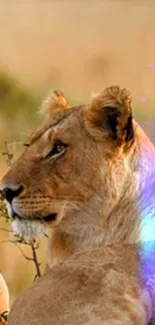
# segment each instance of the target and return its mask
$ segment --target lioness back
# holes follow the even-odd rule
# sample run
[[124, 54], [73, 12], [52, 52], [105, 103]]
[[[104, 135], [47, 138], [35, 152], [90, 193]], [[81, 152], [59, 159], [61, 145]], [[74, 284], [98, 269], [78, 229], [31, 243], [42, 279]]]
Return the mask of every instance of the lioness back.
[[[149, 298], [144, 291], [144, 296], [141, 296], [141, 288], [135, 280], [137, 275], [135, 249], [131, 246], [121, 247], [117, 245], [114, 247], [110, 247], [96, 249], [86, 253], [80, 253], [69, 259], [60, 265], [55, 266], [47, 275], [43, 277], [16, 300], [11, 312], [9, 324], [25, 324], [30, 325], [34, 324], [34, 319], [37, 319], [37, 325], [60, 325], [64, 324], [85, 325], [102, 325], [125, 324], [144, 324], [149, 317], [144, 314], [144, 306]], [[26, 304], [27, 308], [23, 308]], [[32, 296], [31, 300], [28, 299]], [[17, 309], [19, 312], [17, 315]]]

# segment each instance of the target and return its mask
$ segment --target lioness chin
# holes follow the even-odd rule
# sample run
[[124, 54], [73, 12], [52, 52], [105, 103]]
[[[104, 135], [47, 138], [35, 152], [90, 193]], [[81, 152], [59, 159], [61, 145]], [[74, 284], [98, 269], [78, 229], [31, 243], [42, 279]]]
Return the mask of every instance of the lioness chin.
[[51, 269], [48, 274], [35, 283], [16, 300], [11, 310], [8, 325], [125, 325], [140, 325], [147, 324], [153, 313], [154, 297], [153, 255], [151, 249], [148, 257], [146, 248], [149, 240], [154, 240], [153, 218], [155, 174], [155, 148], [138, 124], [132, 119], [131, 100], [130, 93], [125, 89], [121, 89], [117, 86], [112, 86], [93, 97], [88, 105], [71, 107], [61, 92], [56, 91], [43, 103], [44, 123], [29, 139], [28, 146], [22, 155], [13, 165], [10, 170], [1, 181], [1, 192], [7, 203], [7, 208], [14, 225], [14, 231], [26, 237], [42, 233], [46, 228], [50, 229], [49, 252], [49, 265]]

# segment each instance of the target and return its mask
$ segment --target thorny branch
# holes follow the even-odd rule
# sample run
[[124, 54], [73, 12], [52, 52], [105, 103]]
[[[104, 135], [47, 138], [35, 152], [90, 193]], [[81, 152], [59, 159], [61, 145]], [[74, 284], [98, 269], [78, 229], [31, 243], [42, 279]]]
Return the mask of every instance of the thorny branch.
[[[0, 242], [0, 244], [5, 242], [9, 242], [15, 244], [18, 248], [26, 260], [34, 262], [36, 270], [36, 272], [35, 279], [41, 276], [40, 265], [41, 265], [38, 260], [38, 257], [36, 252], [39, 247], [39, 243], [37, 244], [34, 240], [28, 241], [27, 242], [24, 238], [16, 236], [16, 239], [14, 240], [9, 240]], [[17, 142], [9, 143], [5, 141], [5, 145], [6, 151], [2, 153], [3, 155], [7, 156], [7, 164], [11, 167], [14, 156], [15, 145], [20, 144], [21, 144], [21, 142]], [[8, 220], [7, 212], [3, 201], [2, 197], [0, 197], [0, 216], [2, 216], [6, 219], [4, 220]], [[32, 253], [32, 258], [25, 255], [25, 254], [22, 249], [19, 245], [20, 243], [25, 245], [29, 245], [31, 247]], [[11, 232], [6, 229], [2, 228], [0, 228], [0, 230], [5, 231]], [[1, 318], [0, 320], [0, 325], [1, 325]], [[11, 147], [11, 151], [10, 149]]]
[[[37, 274], [36, 274], [39, 278], [41, 276], [40, 267], [39, 268], [40, 264], [38, 261], [38, 260], [37, 256], [36, 251], [39, 247], [39, 243], [36, 247], [34, 242], [31, 243], [33, 258], [34, 263], [35, 261], [36, 271], [37, 269]], [[36, 275], [35, 278], [36, 280]]]
[[2, 153], [2, 155], [6, 155], [7, 157], [7, 163], [11, 168], [12, 162], [12, 160], [14, 156], [14, 154], [13, 149], [11, 153], [9, 149], [9, 144], [6, 140], [4, 143], [5, 145], [6, 151]]
[[[20, 251], [22, 255], [27, 261], [31, 261], [35, 263], [35, 265], [37, 272], [35, 276], [35, 280], [36, 278], [41, 276], [40, 267], [41, 264], [39, 263], [38, 258], [36, 252], [39, 247], [39, 243], [35, 243], [33, 240], [33, 244], [31, 241], [31, 243], [26, 241], [22, 238], [18, 237], [20, 238], [13, 240], [4, 240], [0, 242], [0, 244], [7, 243], [12, 243], [17, 246], [17, 247]], [[31, 246], [32, 250], [32, 256], [33, 256], [32, 258], [26, 255], [22, 249], [19, 245], [19, 243], [25, 245]]]

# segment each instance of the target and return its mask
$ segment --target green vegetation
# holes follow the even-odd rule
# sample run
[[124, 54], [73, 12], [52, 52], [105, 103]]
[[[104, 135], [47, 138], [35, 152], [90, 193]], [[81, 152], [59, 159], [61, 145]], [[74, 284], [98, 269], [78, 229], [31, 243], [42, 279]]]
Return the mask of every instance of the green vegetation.
[[19, 115], [24, 112], [24, 115], [26, 112], [26, 117], [28, 118], [30, 113], [31, 114], [34, 110], [38, 102], [38, 99], [36, 95], [31, 93], [33, 92], [21, 86], [18, 82], [8, 75], [1, 72], [0, 77], [0, 107], [1, 113], [2, 113], [8, 118], [15, 118], [15, 114]]
[[19, 84], [15, 79], [4, 73], [0, 73], [0, 122], [1, 136], [0, 143], [5, 140], [21, 140], [22, 136], [22, 132], [26, 132], [26, 130], [31, 128], [34, 124], [36, 119], [35, 118], [36, 110], [39, 104], [40, 100], [39, 96], [36, 92], [26, 88]]

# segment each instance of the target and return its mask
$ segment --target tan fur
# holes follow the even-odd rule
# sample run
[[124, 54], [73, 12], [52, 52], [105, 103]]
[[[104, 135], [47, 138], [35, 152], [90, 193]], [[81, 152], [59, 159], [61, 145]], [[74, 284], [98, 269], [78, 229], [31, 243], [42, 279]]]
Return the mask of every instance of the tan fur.
[[120, 142], [121, 143], [124, 139], [125, 134], [122, 131], [125, 126], [127, 122], [127, 120], [131, 113], [131, 105], [130, 107], [131, 101], [131, 96], [130, 92], [126, 89], [121, 89], [117, 86], [113, 86], [115, 87], [110, 87], [105, 90], [99, 94], [100, 95], [94, 97], [91, 103], [91, 109], [92, 110], [88, 109], [87, 119], [86, 117], [86, 123], [90, 123], [90, 121], [92, 125], [94, 125], [94, 121], [101, 118], [100, 113], [102, 107], [102, 111], [105, 107], [113, 108], [116, 107], [121, 114], [119, 118], [119, 123], [117, 129], [118, 142]]
[[[131, 103], [131, 97], [128, 91], [117, 86], [113, 86], [106, 89], [97, 96], [91, 100], [90, 104], [66, 109], [66, 105], [61, 105], [58, 110], [53, 106], [40, 129], [30, 140], [30, 146], [14, 164], [1, 183], [1, 189], [8, 187], [14, 190], [23, 185], [21, 193], [13, 199], [9, 210], [13, 209], [24, 221], [15, 221], [15, 229], [23, 235], [27, 236], [29, 228], [33, 225], [31, 235], [34, 236], [34, 219], [49, 229], [50, 233], [48, 261], [51, 271], [19, 297], [11, 309], [8, 325], [125, 325], [145, 325], [149, 320], [153, 311], [155, 293], [154, 288], [154, 276], [149, 285], [139, 272], [138, 248], [140, 243], [148, 240], [144, 230], [143, 221], [154, 205], [154, 195], [153, 188], [155, 173], [155, 162], [154, 147], [138, 124], [132, 120]], [[47, 221], [50, 214], [55, 214], [54, 221]], [[54, 152], [54, 156], [50, 156], [49, 152]], [[60, 152], [56, 151], [57, 145]]]
[[56, 111], [66, 110], [70, 108], [72, 108], [71, 107], [68, 102], [63, 93], [59, 90], [53, 90], [42, 104], [40, 109], [40, 113], [44, 115], [49, 118], [54, 115]]

